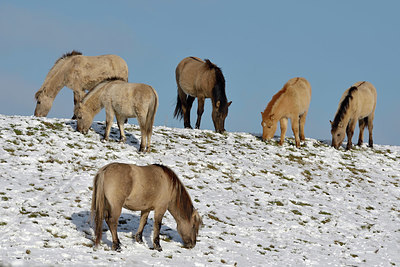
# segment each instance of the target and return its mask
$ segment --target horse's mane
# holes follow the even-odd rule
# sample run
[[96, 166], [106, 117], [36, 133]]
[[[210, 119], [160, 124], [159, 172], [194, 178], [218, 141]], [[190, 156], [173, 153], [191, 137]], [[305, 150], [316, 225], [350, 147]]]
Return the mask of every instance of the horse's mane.
[[353, 98], [353, 93], [357, 90], [359, 86], [360, 86], [365, 82], [363, 82], [358, 85], [350, 87], [347, 94], [340, 104], [339, 108], [332, 123], [332, 131], [335, 131], [344, 117], [349, 107], [350, 103]]
[[82, 53], [78, 51], [74, 50], [72, 51], [64, 54], [54, 63], [56, 64], [61, 60], [66, 58], [69, 57], [75, 56], [78, 55], [82, 55]]
[[286, 83], [282, 89], [280, 90], [274, 95], [273, 96], [271, 100], [268, 104], [265, 110], [264, 109], [264, 114], [266, 115], [271, 113], [274, 106], [279, 98], [287, 91], [288, 87], [293, 85], [297, 83], [298, 82], [300, 78], [299, 77], [292, 83]]
[[162, 168], [169, 178], [172, 184], [173, 189], [176, 189], [177, 192], [176, 197], [176, 201], [178, 210], [179, 210], [182, 217], [187, 220], [190, 220], [192, 215], [194, 211], [194, 208], [192, 204], [191, 199], [183, 184], [181, 182], [175, 173], [169, 168], [163, 165], [157, 164], [152, 164], [161, 168]]
[[210, 70], [214, 69], [215, 71], [215, 79], [216, 79], [214, 87], [212, 90], [213, 99], [215, 100], [214, 102], [220, 101], [221, 106], [225, 106], [227, 103], [227, 99], [225, 91], [225, 79], [223, 75], [222, 71], [219, 67], [212, 63], [209, 59], [204, 59], [205, 63]]

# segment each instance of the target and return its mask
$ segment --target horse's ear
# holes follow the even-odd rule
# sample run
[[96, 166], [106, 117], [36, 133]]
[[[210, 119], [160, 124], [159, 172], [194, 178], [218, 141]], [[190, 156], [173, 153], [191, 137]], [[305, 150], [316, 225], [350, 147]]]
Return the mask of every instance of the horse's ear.
[[333, 124], [333, 122], [331, 120], [329, 121], [332, 126]]
[[220, 107], [220, 103], [219, 99], [216, 103], [216, 107], [219, 108]]
[[228, 104], [228, 108], [232, 103], [232, 102], [231, 100]]

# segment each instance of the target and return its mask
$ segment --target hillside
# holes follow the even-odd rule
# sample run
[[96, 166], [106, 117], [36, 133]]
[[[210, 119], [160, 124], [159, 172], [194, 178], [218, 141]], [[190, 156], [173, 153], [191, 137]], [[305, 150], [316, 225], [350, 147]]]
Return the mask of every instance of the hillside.
[[[282, 148], [274, 140], [268, 143], [261, 141], [259, 137], [246, 133], [227, 133], [222, 135], [206, 130], [192, 130], [155, 127], [152, 141], [153, 151], [149, 154], [138, 153], [140, 132], [137, 125], [126, 125], [127, 144], [120, 144], [118, 128], [114, 124], [110, 142], [100, 142], [104, 127], [103, 122], [93, 122], [93, 129], [85, 136], [75, 131], [75, 122], [70, 120], [0, 115], [0, 265], [99, 265], [140, 265], [199, 266], [220, 265], [255, 266], [275, 265], [280, 266], [321, 265], [365, 265], [400, 266], [400, 147], [375, 145], [374, 150], [364, 146], [350, 151], [336, 150], [328, 146], [328, 142], [308, 138], [301, 149], [296, 149], [291, 138]], [[186, 186], [195, 206], [203, 218], [204, 226], [200, 231], [197, 246], [191, 250], [183, 249], [173, 216], [166, 212], [161, 231], [162, 252], [152, 251], [152, 212], [143, 234], [145, 244], [137, 244], [132, 238], [138, 227], [140, 213], [123, 210], [118, 231], [122, 246], [122, 253], [111, 251], [111, 236], [108, 230], [103, 236], [103, 242], [97, 251], [92, 249], [93, 232], [89, 222], [92, 180], [98, 169], [108, 163], [117, 161], [142, 165], [158, 163], [171, 167]]]

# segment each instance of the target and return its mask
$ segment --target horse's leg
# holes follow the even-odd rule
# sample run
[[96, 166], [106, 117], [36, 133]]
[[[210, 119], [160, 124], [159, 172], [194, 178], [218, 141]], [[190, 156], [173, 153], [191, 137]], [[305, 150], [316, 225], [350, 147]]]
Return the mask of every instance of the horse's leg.
[[113, 123], [114, 115], [114, 111], [110, 107], [109, 110], [106, 106], [106, 127], [104, 135], [104, 140], [108, 141], [109, 136], [111, 128]]
[[118, 237], [117, 232], [118, 220], [121, 214], [122, 208], [122, 206], [115, 204], [111, 210], [108, 215], [105, 219], [108, 226], [112, 235], [112, 243], [113, 241], [112, 249], [116, 251], [121, 251], [119, 238]]
[[280, 127], [281, 131], [280, 140], [279, 144], [282, 145], [283, 145], [285, 137], [285, 136], [287, 129], [288, 119], [286, 118], [282, 118], [280, 121]]
[[200, 128], [200, 124], [202, 115], [204, 111], [204, 105], [205, 99], [202, 97], [198, 97], [198, 102], [197, 119], [195, 128], [198, 129]]
[[146, 141], [146, 152], [150, 152], [151, 150], [151, 144], [152, 130], [152, 126], [153, 125], [149, 126], [149, 129], [145, 129]]
[[126, 118], [118, 114], [116, 114], [117, 123], [119, 128], [120, 134], [120, 142], [125, 143], [126, 141], [126, 137], [124, 131], [124, 125]]
[[291, 118], [291, 123], [292, 129], [295, 139], [295, 144], [298, 149], [300, 147], [300, 143], [299, 126], [299, 117], [297, 116], [293, 116], [295, 117]]
[[138, 229], [135, 235], [135, 238], [136, 242], [141, 243], [143, 243], [142, 234], [145, 226], [147, 222], [147, 219], [149, 215], [150, 211], [143, 211], [141, 212], [140, 223]]
[[373, 114], [368, 117], [368, 121], [367, 123], [368, 123], [369, 139], [369, 147], [373, 148], [373, 133], [372, 135], [373, 129], [373, 124], [374, 114]]
[[154, 212], [154, 218], [153, 237], [153, 249], [157, 250], [158, 251], [162, 251], [162, 249], [160, 245], [159, 238], [160, 231], [162, 219], [166, 211], [166, 208], [161, 208], [163, 209], [155, 209]]
[[354, 131], [356, 124], [357, 121], [355, 120], [350, 120], [348, 126], [347, 124], [346, 132], [348, 141], [347, 144], [346, 149], [349, 150], [352, 148], [352, 139], [354, 132]]
[[181, 104], [182, 111], [184, 120], [184, 127], [187, 128], [191, 128], [190, 121], [190, 115], [191, 103], [189, 108], [188, 103], [188, 99], [190, 99], [190, 95], [189, 97], [182, 89], [179, 84], [179, 82], [177, 82], [178, 84], [178, 96], [180, 100]]
[[192, 107], [193, 101], [194, 103], [195, 98], [189, 95], [187, 95], [186, 104], [186, 109], [184, 109], [184, 127], [186, 128], [190, 128], [191, 130], [190, 116], [190, 112]]
[[368, 125], [368, 118], [364, 118], [359, 120], [359, 128], [360, 132], [359, 133], [359, 137], [357, 145], [360, 146], [362, 145], [363, 141], [364, 129], [366, 125], [367, 123]]
[[138, 114], [137, 119], [140, 127], [141, 135], [141, 141], [139, 151], [141, 152], [145, 152], [146, 148], [146, 142], [147, 132], [145, 128], [146, 128], [146, 117]]
[[[74, 100], [74, 109], [78, 102], [79, 104], [83, 98], [85, 94], [86, 93], [82, 91], [78, 91], [74, 90], [73, 92]], [[76, 117], [74, 113], [72, 119], [76, 119]]]
[[305, 135], [304, 130], [305, 126], [306, 118], [308, 111], [307, 111], [301, 115], [300, 118], [300, 139], [301, 141], [305, 141]]

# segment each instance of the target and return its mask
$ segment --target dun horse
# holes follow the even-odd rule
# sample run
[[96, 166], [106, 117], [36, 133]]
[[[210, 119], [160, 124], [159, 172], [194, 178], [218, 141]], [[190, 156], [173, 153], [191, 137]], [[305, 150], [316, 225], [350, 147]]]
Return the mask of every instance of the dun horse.
[[190, 117], [190, 111], [194, 100], [197, 96], [198, 102], [197, 119], [195, 127], [199, 130], [202, 115], [204, 111], [204, 104], [205, 98], [211, 98], [212, 104], [212, 118], [216, 132], [221, 133], [225, 131], [224, 125], [228, 112], [228, 108], [232, 102], [228, 102], [225, 92], [225, 80], [223, 75], [221, 69], [207, 59], [204, 61], [196, 57], [187, 57], [180, 62], [176, 69], [176, 79], [178, 90], [177, 102], [173, 117], [180, 118], [184, 117], [184, 128], [191, 128]]
[[261, 112], [262, 118], [261, 124], [263, 128], [262, 140], [268, 140], [272, 138], [277, 128], [278, 121], [280, 121], [281, 135], [279, 144], [282, 145], [284, 141], [285, 135], [287, 129], [288, 119], [290, 119], [293, 132], [295, 139], [296, 147], [300, 147], [300, 140], [305, 141], [304, 128], [307, 114], [311, 98], [311, 87], [308, 81], [304, 78], [297, 77], [289, 80], [279, 92], [274, 95], [264, 111], [265, 112]]
[[127, 118], [137, 118], [141, 132], [141, 138], [140, 151], [144, 151], [149, 152], [153, 125], [158, 105], [158, 96], [156, 91], [149, 85], [136, 83], [128, 83], [122, 80], [108, 79], [99, 84], [87, 94], [81, 102], [77, 104], [74, 113], [77, 119], [77, 130], [82, 133], [86, 134], [90, 127], [96, 114], [104, 107], [106, 112], [106, 127], [103, 139], [108, 140], [109, 135], [115, 114], [120, 132], [120, 138], [121, 142], [126, 142], [126, 137], [124, 131], [124, 123]]
[[34, 115], [40, 117], [48, 116], [47, 115], [51, 108], [54, 100], [59, 91], [65, 86], [73, 90], [74, 92], [74, 104], [79, 103], [85, 95], [87, 90], [89, 90], [104, 79], [112, 77], [118, 77], [128, 82], [128, 68], [126, 63], [121, 57], [114, 55], [88, 56], [83, 56], [80, 52], [72, 51], [71, 53], [67, 53], [58, 59], [47, 75], [45, 80], [40, 89], [36, 92], [35, 97], [37, 102]]
[[358, 146], [362, 145], [364, 128], [368, 125], [369, 137], [369, 146], [373, 148], [373, 139], [372, 135], [374, 114], [376, 106], [377, 96], [375, 87], [369, 82], [364, 81], [362, 82], [358, 82], [345, 91], [341, 98], [338, 109], [333, 122], [331, 122], [332, 146], [338, 149], [341, 145], [347, 133], [347, 150], [351, 149], [352, 145], [352, 136], [353, 136], [357, 121], [359, 122], [360, 134], [359, 132]]
[[132, 164], [112, 163], [105, 166], [99, 170], [94, 179], [91, 213], [95, 226], [95, 247], [100, 243], [102, 236], [102, 226], [104, 217], [111, 232], [113, 244], [111, 249], [120, 251], [120, 243], [117, 233], [118, 220], [120, 216], [122, 207], [135, 211], [141, 211], [140, 223], [135, 238], [137, 242], [142, 243], [142, 233], [150, 211], [154, 209], [154, 222], [153, 245], [154, 249], [161, 251], [162, 249], [159, 243], [159, 236], [162, 218], [167, 210], [171, 213], [177, 223], [177, 230], [186, 248], [192, 248], [195, 246], [199, 228], [202, 223], [201, 218], [197, 211], [193, 207], [191, 199], [184, 186], [173, 171], [169, 168], [161, 165], [137, 166]]

